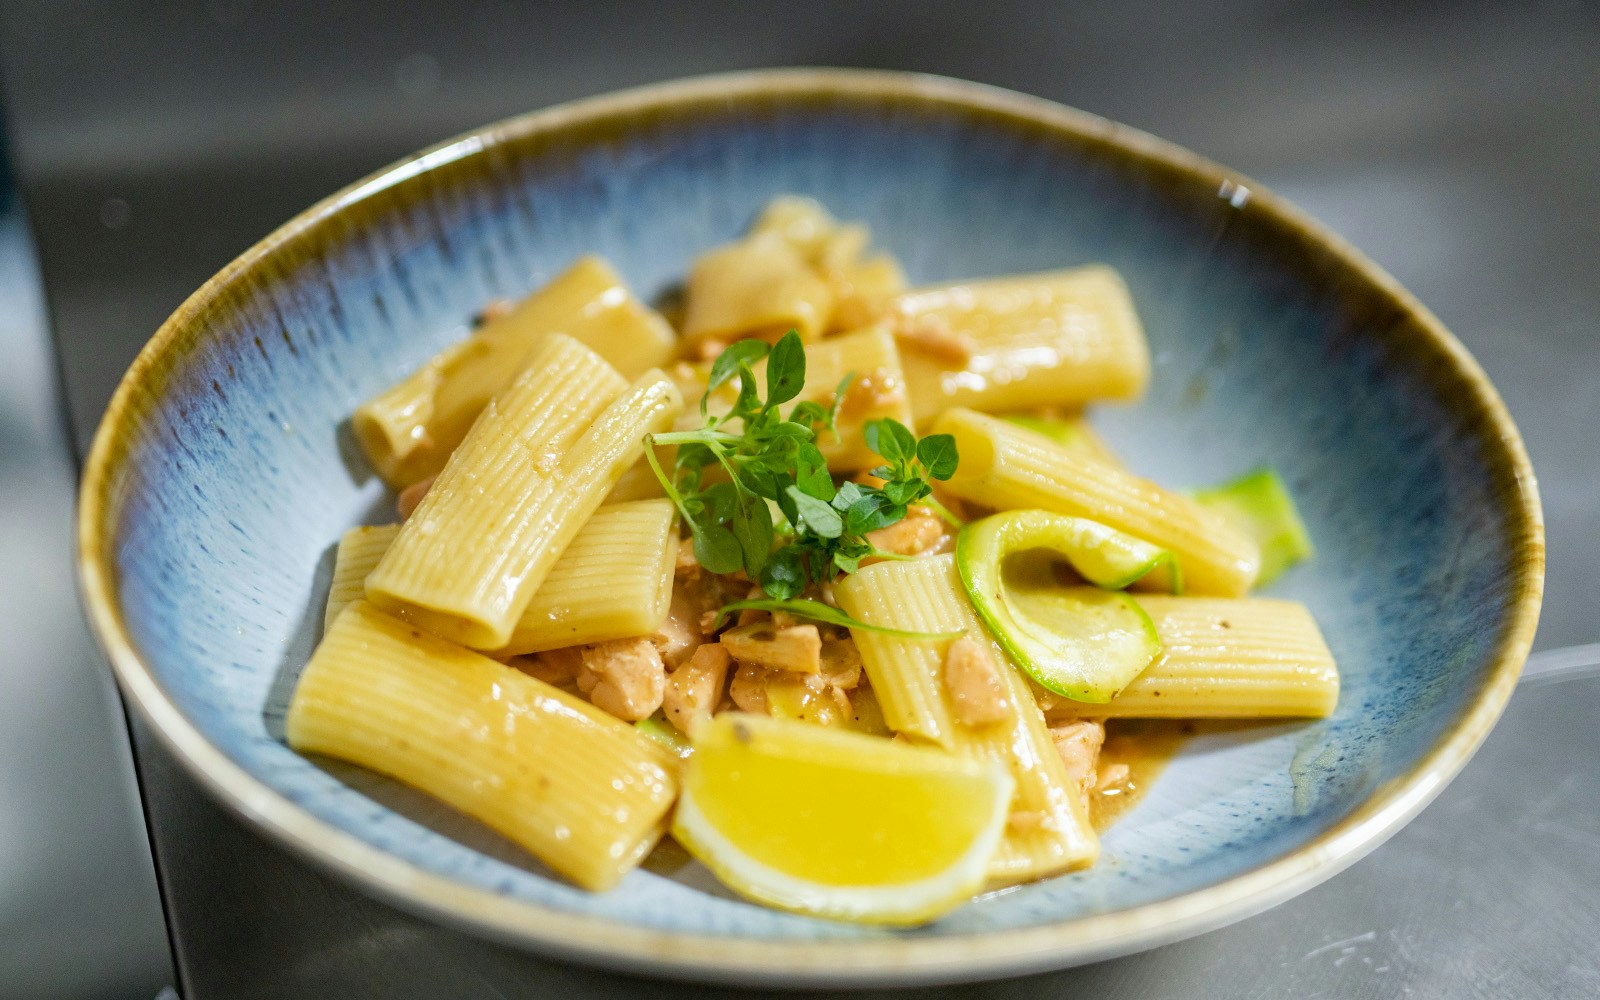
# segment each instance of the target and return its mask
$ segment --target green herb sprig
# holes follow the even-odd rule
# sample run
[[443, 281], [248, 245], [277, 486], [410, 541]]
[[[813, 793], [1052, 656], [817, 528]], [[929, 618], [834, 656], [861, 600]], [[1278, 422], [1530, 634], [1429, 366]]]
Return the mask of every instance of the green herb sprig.
[[[732, 573], [742, 569], [773, 601], [794, 600], [809, 587], [830, 581], [839, 573], [853, 573], [867, 556], [890, 556], [877, 550], [865, 536], [903, 520], [911, 503], [924, 503], [955, 524], [961, 523], [931, 496], [933, 482], [947, 480], [958, 466], [954, 437], [934, 434], [919, 440], [909, 428], [889, 418], [868, 421], [864, 429], [866, 444], [885, 461], [871, 473], [884, 481], [881, 488], [848, 481], [836, 487], [816, 441], [823, 431], [837, 437], [836, 418], [854, 375], [842, 379], [828, 408], [812, 400], [797, 402], [785, 416], [779, 407], [798, 396], [805, 383], [806, 355], [798, 333], [791, 331], [772, 345], [758, 340], [738, 340], [723, 351], [712, 364], [700, 408], [703, 427], [648, 436], [647, 459], [691, 532], [696, 559], [711, 573]], [[709, 412], [710, 396], [737, 378], [738, 394], [730, 410], [720, 417]], [[671, 476], [662, 468], [653, 446], [677, 445]], [[766, 364], [764, 399], [753, 367], [764, 359]], [[707, 470], [721, 468], [727, 478], [707, 483]], [[804, 606], [790, 611], [811, 618]]]

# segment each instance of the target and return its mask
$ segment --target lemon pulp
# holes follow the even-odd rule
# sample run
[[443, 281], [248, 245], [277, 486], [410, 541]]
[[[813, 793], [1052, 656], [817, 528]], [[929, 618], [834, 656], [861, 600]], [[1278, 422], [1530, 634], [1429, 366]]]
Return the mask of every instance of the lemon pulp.
[[798, 722], [727, 712], [699, 731], [686, 774], [673, 834], [730, 887], [760, 901], [819, 915], [886, 923], [920, 922], [956, 905], [984, 884], [988, 861], [1000, 842], [1012, 791], [1010, 774], [992, 763], [967, 760], [941, 750], [910, 747], [880, 738]]

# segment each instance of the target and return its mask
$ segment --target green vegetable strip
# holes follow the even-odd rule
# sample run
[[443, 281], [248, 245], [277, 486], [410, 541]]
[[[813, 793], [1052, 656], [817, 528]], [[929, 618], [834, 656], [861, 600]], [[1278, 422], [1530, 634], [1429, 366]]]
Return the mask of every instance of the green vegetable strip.
[[1256, 588], [1268, 585], [1290, 567], [1315, 555], [1313, 543], [1287, 488], [1276, 471], [1269, 467], [1262, 467], [1219, 486], [1195, 492], [1193, 496], [1200, 505], [1221, 515], [1234, 527], [1254, 540], [1261, 550], [1261, 568], [1255, 583]]

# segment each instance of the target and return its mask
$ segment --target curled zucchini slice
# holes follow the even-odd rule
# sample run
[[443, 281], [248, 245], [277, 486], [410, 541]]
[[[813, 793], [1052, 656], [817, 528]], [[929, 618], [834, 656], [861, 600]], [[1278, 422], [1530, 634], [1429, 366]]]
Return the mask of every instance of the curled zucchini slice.
[[[1171, 553], [1093, 521], [1034, 510], [1017, 510], [994, 515], [966, 526], [958, 537], [955, 561], [975, 611], [1008, 654], [1040, 685], [1065, 697], [1087, 703], [1105, 703], [1143, 671], [1160, 653], [1160, 643], [1150, 617], [1120, 589], [1142, 580], [1157, 582], [1176, 594], [1182, 585], [1177, 564]], [[1061, 578], [1057, 571], [1062, 560], [1092, 586], [1076, 585]]]

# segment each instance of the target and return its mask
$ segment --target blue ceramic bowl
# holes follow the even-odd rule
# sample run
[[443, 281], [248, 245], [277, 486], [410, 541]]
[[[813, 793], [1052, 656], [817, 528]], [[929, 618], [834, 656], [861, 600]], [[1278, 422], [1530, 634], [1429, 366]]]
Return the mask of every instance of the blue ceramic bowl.
[[[795, 984], [924, 982], [1020, 973], [1104, 958], [1201, 932], [1280, 902], [1347, 866], [1411, 818], [1463, 765], [1504, 707], [1533, 634], [1542, 584], [1542, 525], [1534, 480], [1517, 432], [1478, 366], [1430, 314], [1369, 261], [1254, 183], [1158, 140], [1054, 104], [970, 84], [911, 75], [789, 70], [691, 80], [553, 108], [455, 139], [363, 181], [300, 215], [205, 284], [158, 332], [121, 384], [92, 448], [82, 492], [80, 554], [86, 603], [127, 697], [200, 780], [241, 815], [306, 856], [394, 903], [521, 946], [610, 966], [708, 980]], [[730, 897], [693, 864], [655, 864], [603, 896], [573, 889], [485, 830], [381, 778], [300, 758], [281, 739], [286, 698], [316, 636], [331, 543], [351, 524], [388, 518], [391, 502], [351, 446], [346, 421], [354, 406], [453, 340], [486, 299], [523, 294], [587, 251], [605, 255], [645, 297], [680, 279], [693, 255], [741, 232], [765, 200], [786, 191], [816, 195], [843, 218], [865, 220], [917, 283], [1106, 261], [1127, 276], [1156, 358], [1152, 391], [1140, 406], [1101, 412], [1103, 431], [1137, 469], [1174, 485], [1209, 483], [1265, 461], [1284, 471], [1321, 551], [1274, 589], [1311, 605], [1341, 665], [1345, 685], [1337, 713], [1322, 723], [1265, 725], [1196, 739], [1141, 804], [1108, 834], [1098, 867], [976, 900], [929, 927], [908, 931], [863, 928], [769, 911]]]

